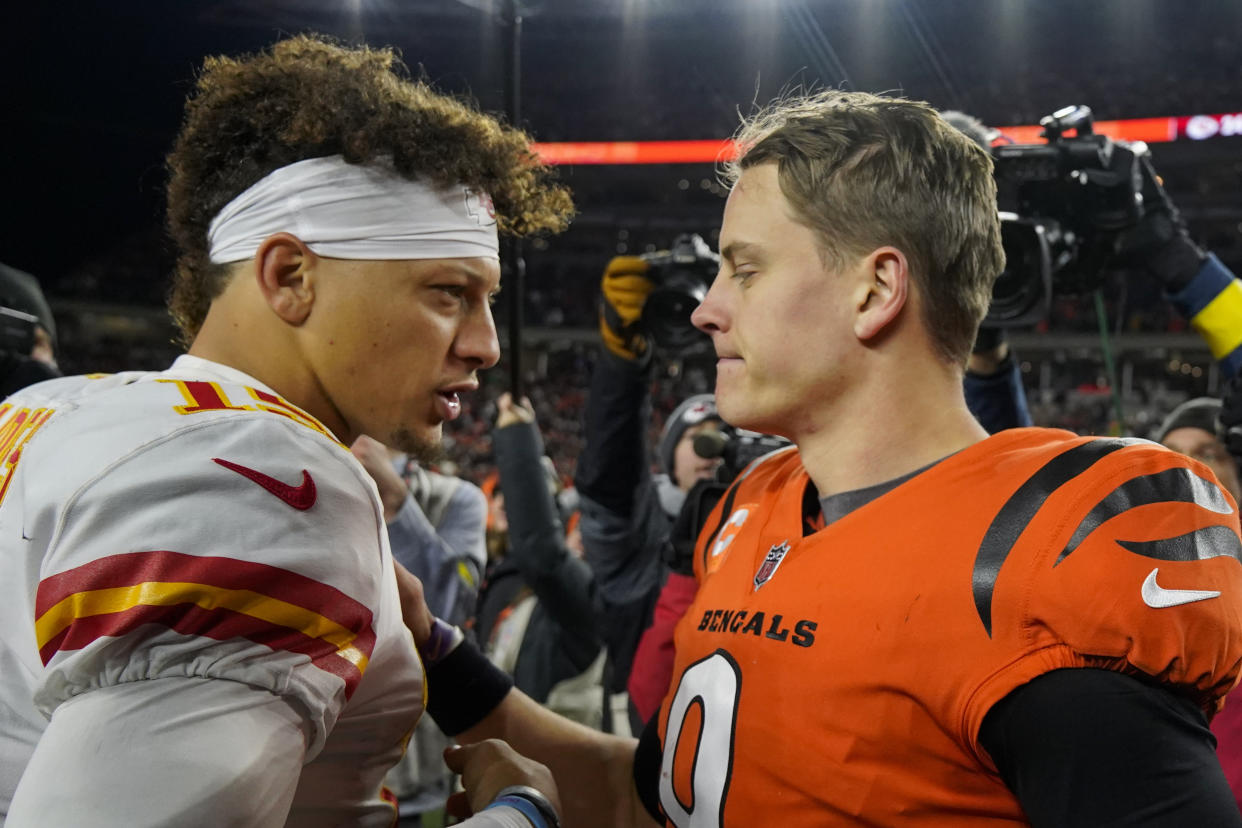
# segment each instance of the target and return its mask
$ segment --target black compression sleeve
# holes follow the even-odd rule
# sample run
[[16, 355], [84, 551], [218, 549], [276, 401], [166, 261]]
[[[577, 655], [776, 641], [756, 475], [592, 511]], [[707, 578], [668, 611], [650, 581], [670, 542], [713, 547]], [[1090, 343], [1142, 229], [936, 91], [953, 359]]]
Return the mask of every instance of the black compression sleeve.
[[1085, 668], [1057, 670], [1039, 677], [1009, 694], [989, 711], [980, 730], [979, 742], [993, 759], [1004, 781], [1017, 797], [1033, 826], [1064, 828], [1118, 826], [1130, 828], [1181, 828], [1185, 826], [1242, 826], [1242, 819], [1215, 754], [1215, 740], [1200, 709], [1192, 702], [1168, 690], [1116, 672]]
[[664, 824], [665, 818], [659, 803], [659, 783], [662, 753], [658, 732], [658, 715], [651, 717], [641, 735], [636, 749], [633, 770], [634, 782], [641, 801], [648, 812], [658, 823]]
[[469, 640], [464, 640], [448, 655], [426, 668], [428, 695], [427, 712], [441, 729], [449, 736], [455, 736], [476, 725], [502, 702], [514, 685], [511, 677], [494, 664]]

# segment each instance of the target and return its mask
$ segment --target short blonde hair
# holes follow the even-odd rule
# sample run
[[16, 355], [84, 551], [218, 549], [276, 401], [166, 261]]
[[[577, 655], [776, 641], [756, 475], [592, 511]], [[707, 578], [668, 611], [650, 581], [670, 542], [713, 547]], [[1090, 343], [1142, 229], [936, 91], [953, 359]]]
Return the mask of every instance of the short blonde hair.
[[780, 99], [745, 121], [735, 138], [741, 150], [738, 159], [724, 164], [724, 176], [732, 185], [745, 169], [764, 163], [776, 163], [781, 190], [799, 218], [819, 236], [827, 260], [839, 266], [847, 256], [863, 256], [880, 246], [892, 245], [907, 255], [922, 302], [923, 322], [943, 359], [964, 365], [990, 300], [993, 283], [1005, 266], [990, 155], [944, 120], [926, 103], [862, 93], [828, 90], [808, 95]]

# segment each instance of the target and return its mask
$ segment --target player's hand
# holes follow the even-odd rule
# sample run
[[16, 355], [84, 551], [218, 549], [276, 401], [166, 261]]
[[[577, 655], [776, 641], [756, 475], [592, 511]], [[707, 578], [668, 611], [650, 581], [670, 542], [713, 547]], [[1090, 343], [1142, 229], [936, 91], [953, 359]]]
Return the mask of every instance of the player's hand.
[[386, 522], [392, 522], [408, 494], [407, 486], [393, 467], [387, 447], [370, 437], [361, 434], [351, 447], [351, 451], [376, 483], [384, 509]]
[[1237, 375], [1226, 385], [1222, 395], [1222, 407], [1218, 417], [1218, 435], [1242, 470], [1242, 375]]
[[1168, 292], [1175, 293], [1184, 288], [1194, 277], [1202, 265], [1205, 254], [1191, 239], [1186, 223], [1163, 187], [1161, 179], [1155, 171], [1149, 155], [1142, 155], [1137, 159], [1142, 183], [1143, 209], [1138, 224], [1119, 235], [1115, 263], [1145, 270], [1159, 280]]
[[641, 328], [640, 322], [644, 305], [655, 285], [649, 276], [649, 263], [638, 256], [617, 256], [610, 261], [601, 280], [600, 331], [605, 346], [614, 354], [628, 360], [638, 360], [646, 355], [651, 343]]
[[412, 634], [417, 648], [421, 654], [430, 638], [434, 617], [426, 603], [422, 585], [420, 580], [394, 559], [393, 563], [396, 576], [400, 602], [404, 623]]
[[523, 397], [520, 403], [515, 403], [510, 392], [504, 392], [497, 400], [498, 413], [496, 423], [497, 428], [503, 428], [518, 423], [535, 423], [535, 413], [533, 407], [528, 398]]
[[560, 802], [555, 782], [547, 767], [518, 753], [503, 740], [490, 739], [477, 743], [460, 746], [451, 746], [445, 750], [445, 761], [449, 769], [461, 775], [464, 791], [453, 794], [448, 800], [446, 808], [448, 814], [457, 818], [465, 818], [487, 807], [501, 789], [514, 785], [524, 785], [532, 787], [544, 794], [560, 814]]

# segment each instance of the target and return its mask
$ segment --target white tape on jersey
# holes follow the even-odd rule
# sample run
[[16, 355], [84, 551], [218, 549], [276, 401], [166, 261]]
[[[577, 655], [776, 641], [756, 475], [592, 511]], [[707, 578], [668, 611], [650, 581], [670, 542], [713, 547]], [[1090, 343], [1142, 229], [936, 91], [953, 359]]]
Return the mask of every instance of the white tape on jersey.
[[329, 258], [381, 260], [499, 257], [495, 213], [489, 194], [461, 185], [439, 188], [398, 175], [387, 162], [364, 165], [349, 164], [340, 155], [304, 160], [275, 170], [228, 203], [211, 222], [208, 233], [210, 260], [218, 265], [252, 258], [263, 240], [282, 230], [298, 237], [315, 253]]

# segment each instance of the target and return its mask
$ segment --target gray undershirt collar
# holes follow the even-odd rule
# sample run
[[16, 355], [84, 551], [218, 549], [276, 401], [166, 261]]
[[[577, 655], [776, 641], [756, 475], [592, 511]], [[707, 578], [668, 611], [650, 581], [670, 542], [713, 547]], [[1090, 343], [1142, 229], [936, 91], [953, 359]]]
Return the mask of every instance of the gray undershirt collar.
[[824, 518], [824, 525], [827, 526], [885, 494], [937, 464], [946, 458], [940, 459], [894, 479], [859, 489], [842, 492], [818, 499]]

